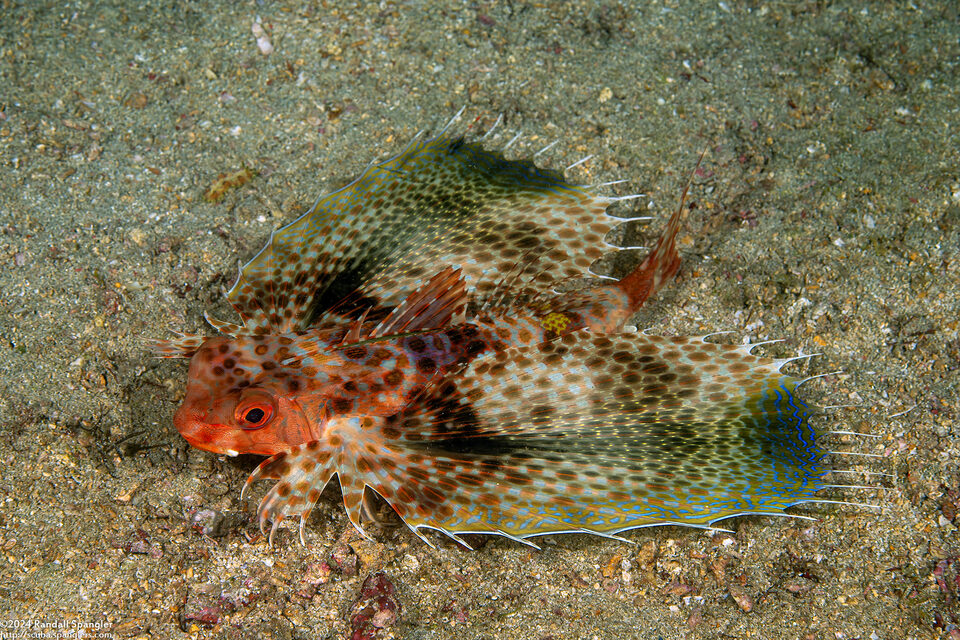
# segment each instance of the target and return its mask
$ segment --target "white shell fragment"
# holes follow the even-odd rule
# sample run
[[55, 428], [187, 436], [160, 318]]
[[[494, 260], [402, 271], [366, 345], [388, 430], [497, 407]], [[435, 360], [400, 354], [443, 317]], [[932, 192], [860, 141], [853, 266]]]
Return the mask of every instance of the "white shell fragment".
[[256, 39], [257, 45], [262, 55], [269, 55], [274, 52], [274, 48], [269, 37], [259, 21], [254, 21], [251, 26], [251, 30]]

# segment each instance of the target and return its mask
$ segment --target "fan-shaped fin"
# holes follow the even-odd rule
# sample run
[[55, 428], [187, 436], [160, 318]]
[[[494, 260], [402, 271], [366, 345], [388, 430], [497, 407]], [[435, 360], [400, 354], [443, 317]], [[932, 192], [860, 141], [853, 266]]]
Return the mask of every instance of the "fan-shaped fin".
[[315, 310], [327, 308], [357, 290], [365, 307], [390, 308], [411, 294], [418, 281], [441, 265], [461, 265], [464, 277], [474, 287], [484, 272], [507, 271], [522, 256], [536, 261], [534, 289], [545, 289], [562, 278], [587, 275], [588, 266], [603, 254], [603, 238], [620, 220], [604, 214], [609, 200], [589, 194], [589, 189], [571, 185], [558, 172], [537, 168], [530, 160], [512, 160], [445, 132], [431, 140], [415, 140], [400, 155], [370, 168], [353, 183], [319, 200], [305, 215], [272, 233], [270, 242], [244, 267], [227, 297], [244, 319], [248, 331], [277, 332], [304, 330], [315, 320]]
[[454, 380], [440, 382], [400, 415], [383, 421], [382, 436], [393, 460], [382, 477], [405, 491], [401, 516], [412, 527], [429, 527], [455, 533], [500, 531], [519, 537], [574, 531], [614, 534], [632, 528], [662, 524], [702, 526], [740, 514], [779, 514], [792, 505], [815, 500], [825, 470], [806, 406], [793, 395], [798, 381], [779, 373], [774, 360], [748, 354], [738, 347], [713, 344], [697, 338], [668, 339], [634, 334], [603, 336], [578, 333], [552, 343], [482, 358]]

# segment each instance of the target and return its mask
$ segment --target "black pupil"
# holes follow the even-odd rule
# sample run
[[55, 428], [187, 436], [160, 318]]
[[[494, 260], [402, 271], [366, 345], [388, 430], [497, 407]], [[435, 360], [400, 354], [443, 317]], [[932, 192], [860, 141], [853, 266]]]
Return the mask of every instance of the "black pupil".
[[246, 421], [252, 424], [256, 424], [262, 421], [265, 417], [265, 413], [262, 409], [258, 408], [253, 408], [248, 411], [245, 417]]

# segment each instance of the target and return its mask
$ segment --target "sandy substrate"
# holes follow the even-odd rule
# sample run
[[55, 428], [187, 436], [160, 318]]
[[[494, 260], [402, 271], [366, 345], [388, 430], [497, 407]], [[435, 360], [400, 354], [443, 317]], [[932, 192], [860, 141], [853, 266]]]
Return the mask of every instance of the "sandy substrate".
[[[960, 433], [958, 425], [960, 247], [960, 50], [957, 5], [947, 2], [655, 2], [640, 8], [622, 4], [483, 2], [437, 10], [420, 3], [6, 2], [0, 17], [0, 352], [0, 635], [64, 637], [87, 624], [89, 637], [308, 638], [476, 638], [958, 638]], [[628, 534], [635, 545], [582, 536], [547, 537], [540, 552], [496, 538], [472, 553], [440, 539], [432, 550], [401, 527], [374, 527], [376, 543], [359, 540], [330, 490], [308, 524], [306, 548], [285, 528], [271, 551], [239, 501], [239, 488], [258, 460], [222, 458], [188, 448], [170, 422], [186, 383], [183, 363], [151, 358], [142, 340], [203, 328], [202, 311], [230, 318], [221, 291], [276, 227], [425, 128], [437, 128], [462, 106], [478, 131], [504, 115], [494, 147], [522, 133], [510, 154], [523, 157], [557, 141], [538, 161], [558, 168], [592, 154], [570, 177], [584, 183], [628, 179], [615, 193], [644, 192], [646, 197], [620, 205], [619, 216], [654, 215], [652, 226], [629, 229], [626, 244], [649, 242], [674, 207], [702, 149], [708, 150], [694, 181], [681, 277], [638, 319], [641, 326], [672, 335], [731, 329], [731, 341], [785, 338], [766, 354], [823, 353], [794, 371], [801, 375], [842, 371], [809, 384], [809, 399], [853, 407], [823, 418], [831, 428], [876, 434], [836, 445], [883, 456], [872, 468], [892, 475], [881, 490], [847, 493], [846, 499], [881, 504], [883, 511], [820, 504], [795, 510], [816, 520], [740, 518], [724, 534], [665, 527]], [[257, 175], [213, 204], [202, 197], [218, 175], [247, 167]], [[354, 618], [382, 609], [379, 630]], [[250, 26], [260, 19], [260, 46]]]

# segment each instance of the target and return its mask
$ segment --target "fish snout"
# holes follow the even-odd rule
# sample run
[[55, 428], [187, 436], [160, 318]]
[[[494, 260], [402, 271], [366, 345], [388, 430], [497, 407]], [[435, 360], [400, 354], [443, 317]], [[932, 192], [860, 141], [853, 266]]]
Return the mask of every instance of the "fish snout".
[[216, 432], [222, 430], [206, 422], [206, 411], [198, 410], [195, 405], [188, 400], [183, 403], [174, 415], [174, 424], [181, 436], [193, 446], [201, 449], [218, 453], [221, 453]]

